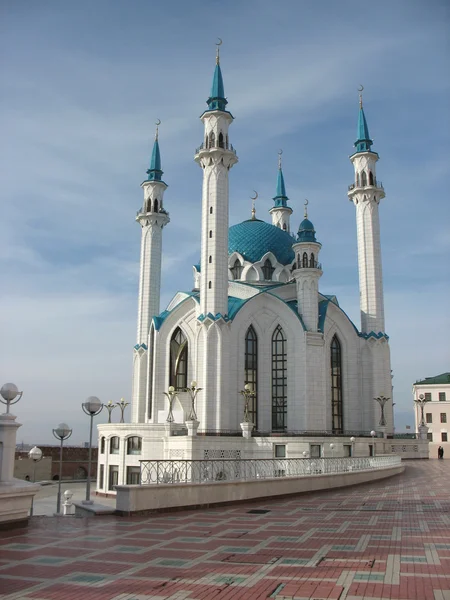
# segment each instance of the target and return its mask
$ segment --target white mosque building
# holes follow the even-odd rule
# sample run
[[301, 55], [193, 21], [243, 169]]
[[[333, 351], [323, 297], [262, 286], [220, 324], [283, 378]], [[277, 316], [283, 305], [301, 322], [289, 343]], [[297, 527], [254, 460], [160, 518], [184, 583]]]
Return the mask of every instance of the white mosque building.
[[[270, 222], [253, 217], [229, 227], [229, 176], [238, 159], [229, 128], [233, 121], [225, 95], [220, 63], [217, 57], [211, 92], [201, 119], [204, 126], [203, 141], [195, 153], [195, 160], [203, 172], [200, 264], [193, 266], [194, 290], [178, 292], [164, 311], [160, 312], [160, 295], [163, 231], [169, 221], [157, 131], [147, 178], [142, 184], [144, 202], [136, 217], [142, 231], [137, 338], [133, 353], [132, 423], [99, 424], [99, 463], [97, 492], [112, 492], [115, 484], [139, 483], [139, 460], [147, 459], [264, 458], [276, 456], [297, 457], [308, 451], [312, 457], [327, 454], [330, 440], [336, 440], [336, 455], [367, 454], [372, 451], [370, 431], [393, 433], [393, 416], [390, 353], [385, 327], [379, 217], [378, 206], [385, 193], [376, 173], [378, 154], [373, 150], [361, 99], [354, 153], [350, 157], [355, 173], [347, 194], [356, 211], [361, 320], [360, 329], [350, 320], [334, 296], [319, 292], [321, 240], [306, 212], [297, 230], [287, 196], [280, 159]], [[380, 406], [373, 399], [382, 395], [390, 399], [384, 408], [385, 425], [380, 428]], [[349, 437], [357, 437], [351, 446]]]

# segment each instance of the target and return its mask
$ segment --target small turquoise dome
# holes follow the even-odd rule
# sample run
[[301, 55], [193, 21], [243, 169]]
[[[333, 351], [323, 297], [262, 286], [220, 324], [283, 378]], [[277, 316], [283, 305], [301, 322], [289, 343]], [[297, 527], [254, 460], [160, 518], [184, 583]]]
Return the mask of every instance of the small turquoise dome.
[[315, 235], [315, 231], [314, 226], [309, 219], [305, 218], [301, 223], [299, 227], [297, 238], [297, 242], [317, 242]]
[[268, 252], [272, 252], [280, 264], [286, 265], [290, 263], [294, 260], [295, 256], [292, 246], [294, 240], [289, 233], [273, 225], [257, 219], [251, 219], [230, 227], [229, 232], [228, 250], [230, 255], [234, 252], [240, 253], [248, 262], [254, 263], [258, 261]]

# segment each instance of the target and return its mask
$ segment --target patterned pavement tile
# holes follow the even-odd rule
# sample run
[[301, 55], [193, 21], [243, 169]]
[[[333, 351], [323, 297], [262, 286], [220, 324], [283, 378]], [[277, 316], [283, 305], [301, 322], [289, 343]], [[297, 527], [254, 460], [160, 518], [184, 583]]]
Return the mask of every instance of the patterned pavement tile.
[[128, 518], [64, 519], [32, 517], [28, 529], [0, 533], [0, 600], [323, 600], [450, 600], [450, 463], [446, 461], [407, 461], [405, 473], [390, 479], [345, 489], [331, 490], [281, 499], [193, 511]]

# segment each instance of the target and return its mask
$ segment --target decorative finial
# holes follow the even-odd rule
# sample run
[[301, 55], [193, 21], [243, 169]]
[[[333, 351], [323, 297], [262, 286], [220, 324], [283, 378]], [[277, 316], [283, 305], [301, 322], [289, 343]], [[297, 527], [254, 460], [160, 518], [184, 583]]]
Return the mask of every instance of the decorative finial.
[[282, 161], [281, 157], [283, 153], [283, 151], [281, 148], [278, 153], [278, 169], [281, 170], [281, 167]]
[[220, 63], [220, 57], [219, 46], [223, 43], [221, 38], [218, 38], [218, 42], [216, 42], [217, 49], [216, 50], [216, 64], [219, 65]]
[[304, 218], [307, 218], [308, 216], [307, 207], [309, 203], [310, 202], [306, 199], [305, 198], [304, 207]]
[[252, 220], [255, 220], [256, 211], [255, 206], [255, 202], [258, 197], [258, 193], [254, 190], [255, 197], [250, 197], [250, 198], [252, 201], [252, 210], [251, 212], [252, 216]]
[[360, 85], [359, 89], [358, 87], [359, 97], [359, 106], [361, 110], [363, 106], [362, 97], [362, 91], [364, 90], [364, 86], [362, 85]]
[[158, 118], [155, 124], [156, 124], [155, 141], [159, 140], [158, 139], [159, 131], [159, 125], [161, 124], [161, 120], [159, 119]]

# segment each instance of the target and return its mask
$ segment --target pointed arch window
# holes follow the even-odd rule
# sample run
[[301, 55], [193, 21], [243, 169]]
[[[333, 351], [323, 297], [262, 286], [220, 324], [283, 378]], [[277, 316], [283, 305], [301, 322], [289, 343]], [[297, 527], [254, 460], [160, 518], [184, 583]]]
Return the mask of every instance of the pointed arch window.
[[154, 201], [154, 212], [158, 212], [158, 201], [156, 198]]
[[356, 173], [356, 186], [359, 187], [360, 185], [360, 178], [359, 173]]
[[336, 335], [332, 339], [330, 348], [331, 374], [331, 395], [332, 429], [334, 433], [343, 433], [343, 407], [342, 384], [342, 358], [341, 345]]
[[365, 171], [362, 171], [361, 176], [361, 185], [362, 187], [366, 187], [367, 185], [367, 176]]
[[302, 258], [302, 266], [303, 268], [307, 268], [308, 266], [308, 256], [306, 252], [304, 252]]
[[373, 186], [374, 184], [374, 177], [372, 171], [369, 171], [369, 185]]
[[187, 388], [187, 371], [188, 349], [188, 342], [186, 337], [179, 327], [175, 329], [170, 342], [170, 372], [169, 385], [173, 386], [176, 390], [182, 390]]
[[218, 145], [220, 148], [224, 148], [224, 137], [222, 132], [220, 132], [218, 138]]
[[215, 146], [215, 135], [213, 131], [211, 131], [209, 135], [209, 146], [210, 148], [214, 148]]
[[243, 268], [239, 260], [237, 258], [234, 263], [232, 268], [230, 269], [234, 280], [237, 280], [241, 278]]
[[258, 426], [257, 401], [258, 357], [258, 342], [256, 333], [253, 327], [251, 325], [246, 333], [245, 342], [245, 384], [250, 384], [255, 395], [250, 399], [249, 414], [250, 422], [254, 423], [256, 430]]
[[269, 259], [266, 259], [266, 260], [262, 268], [262, 271], [264, 280], [272, 280], [272, 276], [275, 269]]
[[310, 268], [314, 268], [315, 266], [315, 257], [314, 253], [311, 253], [310, 260]]
[[287, 428], [287, 342], [282, 328], [278, 325], [273, 334], [272, 339], [272, 430], [277, 431], [285, 431]]

